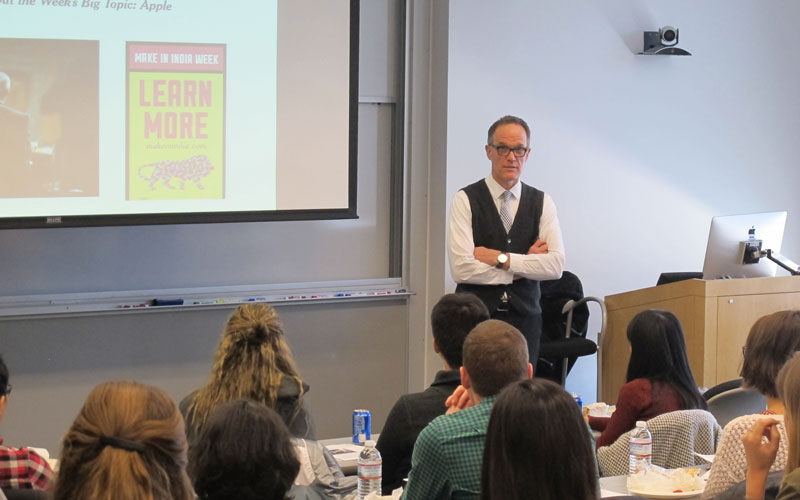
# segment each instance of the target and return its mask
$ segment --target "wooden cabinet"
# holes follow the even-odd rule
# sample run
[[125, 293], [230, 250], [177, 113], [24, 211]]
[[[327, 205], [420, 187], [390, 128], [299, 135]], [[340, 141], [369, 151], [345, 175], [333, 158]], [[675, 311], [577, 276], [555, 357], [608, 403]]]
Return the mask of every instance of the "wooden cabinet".
[[800, 309], [800, 277], [785, 277], [718, 280], [689, 280], [607, 296], [605, 300], [608, 315], [605, 335], [601, 343], [599, 400], [611, 403], [615, 401], [620, 388], [624, 383], [630, 351], [626, 336], [627, 325], [636, 314], [647, 309], [661, 309], [673, 312], [681, 322], [685, 333], [689, 362], [698, 385], [708, 387], [727, 380], [738, 378], [742, 360], [742, 347], [753, 323], [761, 316], [784, 309]]

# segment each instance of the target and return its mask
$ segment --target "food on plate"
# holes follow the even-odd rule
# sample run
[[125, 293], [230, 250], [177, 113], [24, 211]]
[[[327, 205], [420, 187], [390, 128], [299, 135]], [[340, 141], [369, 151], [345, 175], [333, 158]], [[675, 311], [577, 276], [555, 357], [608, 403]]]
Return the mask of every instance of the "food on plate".
[[672, 493], [699, 492], [704, 489], [707, 477], [700, 468], [664, 469], [654, 465], [647, 470], [638, 472], [628, 477], [627, 482], [627, 486], [629, 490], [638, 492], [655, 493]]
[[596, 417], [610, 417], [614, 411], [616, 407], [613, 405], [609, 405], [603, 402], [596, 402], [584, 406], [585, 415], [588, 413], [589, 416]]

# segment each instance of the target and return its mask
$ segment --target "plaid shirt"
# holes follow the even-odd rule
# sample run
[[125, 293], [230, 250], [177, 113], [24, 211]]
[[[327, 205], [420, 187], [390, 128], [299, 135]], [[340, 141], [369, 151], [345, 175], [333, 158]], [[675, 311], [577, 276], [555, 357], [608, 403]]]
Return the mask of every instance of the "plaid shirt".
[[2, 446], [3, 441], [0, 437], [0, 489], [29, 489], [46, 490], [50, 489], [53, 478], [53, 472], [44, 458], [27, 448], [17, 448]]
[[413, 450], [411, 472], [402, 498], [406, 500], [473, 499], [478, 498], [485, 437], [490, 415], [496, 396], [484, 398], [478, 405], [450, 415], [443, 415], [435, 419], [420, 433]]

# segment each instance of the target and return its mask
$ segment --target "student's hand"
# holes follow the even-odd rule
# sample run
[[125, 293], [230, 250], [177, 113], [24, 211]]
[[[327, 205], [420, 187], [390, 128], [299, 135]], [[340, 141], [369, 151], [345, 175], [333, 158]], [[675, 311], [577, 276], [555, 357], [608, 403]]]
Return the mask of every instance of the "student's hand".
[[768, 472], [774, 461], [778, 450], [780, 439], [780, 435], [777, 428], [778, 420], [771, 418], [761, 418], [754, 423], [746, 434], [742, 438], [745, 451], [748, 470]]
[[780, 435], [776, 426], [779, 422], [773, 418], [761, 418], [754, 423], [749, 430], [742, 438], [746, 456], [747, 465], [745, 498], [749, 500], [763, 500], [767, 476], [776, 456], [780, 439]]
[[444, 405], [447, 406], [446, 414], [452, 414], [472, 406], [474, 405], [470, 398], [468, 391], [460, 384], [446, 400]]
[[528, 254], [544, 254], [548, 253], [548, 246], [546, 241], [540, 238], [534, 242], [534, 244], [528, 249]]

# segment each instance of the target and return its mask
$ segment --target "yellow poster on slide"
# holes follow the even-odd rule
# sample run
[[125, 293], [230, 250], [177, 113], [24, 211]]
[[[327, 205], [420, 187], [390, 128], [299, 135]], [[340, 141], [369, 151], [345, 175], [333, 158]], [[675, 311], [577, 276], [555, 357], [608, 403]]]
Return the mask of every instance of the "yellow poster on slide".
[[225, 101], [224, 46], [128, 43], [127, 200], [140, 200], [221, 199], [225, 197]]

